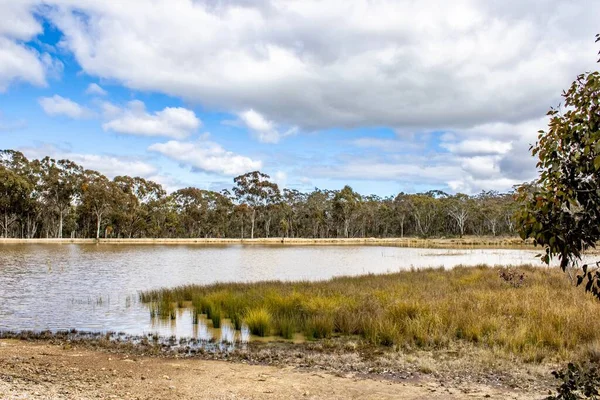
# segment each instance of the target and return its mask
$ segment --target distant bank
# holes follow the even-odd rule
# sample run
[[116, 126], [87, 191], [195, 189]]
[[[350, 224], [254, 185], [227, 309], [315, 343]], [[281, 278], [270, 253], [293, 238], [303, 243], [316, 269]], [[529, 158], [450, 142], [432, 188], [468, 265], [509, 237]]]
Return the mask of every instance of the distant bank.
[[138, 238], [83, 239], [64, 238], [60, 239], [53, 238], [43, 239], [39, 238], [29, 239], [0, 238], [0, 244], [122, 244], [133, 245], [137, 244], [184, 245], [271, 245], [275, 246], [286, 245], [352, 245], [356, 246], [363, 245], [372, 245], [406, 247], [433, 248], [470, 248], [477, 247], [510, 248], [533, 247], [531, 242], [527, 242], [517, 237], [466, 237], [462, 238], [444, 238], [432, 239], [410, 238], [329, 238], [325, 239], [303, 238], [259, 238], [251, 239], [227, 238]]

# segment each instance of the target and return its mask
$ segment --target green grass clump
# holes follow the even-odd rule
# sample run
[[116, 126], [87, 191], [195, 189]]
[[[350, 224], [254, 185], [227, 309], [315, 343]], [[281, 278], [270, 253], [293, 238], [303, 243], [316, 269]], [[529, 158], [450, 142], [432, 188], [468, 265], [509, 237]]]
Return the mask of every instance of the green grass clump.
[[265, 308], [254, 308], [256, 309], [251, 309], [245, 314], [244, 321], [252, 334], [263, 337], [270, 335], [272, 317], [269, 311]]
[[294, 334], [297, 330], [296, 323], [293, 317], [284, 315], [275, 318], [274, 324], [274, 328], [275, 334], [279, 335], [285, 339], [293, 339]]
[[211, 309], [211, 314], [210, 318], [213, 324], [214, 329], [215, 328], [220, 328], [221, 324], [222, 316], [222, 312], [220, 308], [215, 306], [214, 305]]
[[365, 341], [373, 344], [411, 348], [443, 348], [462, 343], [468, 343], [534, 361], [546, 358], [567, 358], [583, 347], [600, 342], [600, 319], [589, 317], [600, 314], [600, 302], [572, 286], [560, 270], [526, 266], [515, 268], [516, 273], [525, 273], [525, 280], [518, 288], [499, 277], [504, 268], [476, 267], [458, 267], [451, 270], [437, 269], [410, 270], [391, 274], [336, 278], [319, 282], [291, 282], [225, 283], [203, 286], [194, 285], [142, 293], [140, 298], [150, 304], [151, 314], [169, 315], [178, 301], [191, 299], [195, 312], [230, 319], [235, 328], [240, 330], [243, 320], [254, 334], [264, 336], [273, 333], [290, 339], [299, 331], [309, 338], [327, 338], [332, 336], [359, 335]]

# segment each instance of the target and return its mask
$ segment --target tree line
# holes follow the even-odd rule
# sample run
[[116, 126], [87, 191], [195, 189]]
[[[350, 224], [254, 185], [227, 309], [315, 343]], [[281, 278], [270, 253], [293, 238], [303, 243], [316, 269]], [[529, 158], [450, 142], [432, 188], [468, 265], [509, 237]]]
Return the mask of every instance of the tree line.
[[140, 177], [118, 176], [111, 180], [99, 172], [86, 169], [70, 160], [49, 158], [29, 160], [20, 152], [12, 150], [0, 150], [0, 235], [4, 237], [25, 238], [139, 238], [143, 237], [188, 238], [246, 238], [269, 237], [311, 238], [362, 237], [447, 237], [469, 235], [516, 235], [513, 216], [517, 206], [512, 193], [485, 192], [472, 196], [461, 194], [450, 195], [436, 190], [414, 194], [400, 193], [394, 196], [361, 195], [348, 186], [338, 190], [315, 189], [308, 193], [286, 188], [282, 190], [265, 174], [256, 170], [234, 178], [232, 189], [219, 192], [190, 187], [168, 194], [160, 184]]

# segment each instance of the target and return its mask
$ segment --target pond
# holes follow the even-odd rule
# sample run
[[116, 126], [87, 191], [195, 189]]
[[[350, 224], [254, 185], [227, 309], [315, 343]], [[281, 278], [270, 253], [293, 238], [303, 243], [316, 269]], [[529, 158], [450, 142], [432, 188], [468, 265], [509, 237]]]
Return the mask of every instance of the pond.
[[393, 272], [408, 268], [441, 267], [449, 268], [459, 265], [501, 265], [540, 264], [535, 255], [540, 251], [517, 249], [428, 249], [370, 246], [274, 246], [242, 245], [220, 246], [182, 245], [105, 245], [11, 244], [0, 246], [0, 330], [54, 330], [73, 329], [98, 332], [115, 331], [136, 335], [155, 333], [161, 336], [196, 337], [203, 335], [221, 336], [230, 332], [205, 332], [206, 324], [192, 324], [192, 314], [180, 309], [176, 320], [160, 321], [150, 318], [148, 307], [138, 302], [138, 291], [189, 284], [208, 284], [216, 282], [245, 282], [267, 280], [324, 280], [335, 276]]

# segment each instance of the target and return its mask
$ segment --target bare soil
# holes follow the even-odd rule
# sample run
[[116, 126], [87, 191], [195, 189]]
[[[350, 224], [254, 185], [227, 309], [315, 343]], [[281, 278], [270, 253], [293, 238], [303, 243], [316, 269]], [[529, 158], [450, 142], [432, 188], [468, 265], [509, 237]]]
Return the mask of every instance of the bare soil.
[[306, 245], [310, 246], [319, 245], [348, 245], [352, 246], [361, 245], [434, 248], [533, 248], [532, 241], [524, 241], [518, 237], [466, 236], [462, 238], [433, 238], [425, 239], [412, 237], [398, 238], [330, 238], [319, 239], [307, 238], [262, 238], [250, 239], [228, 238], [119, 238], [100, 239], [66, 238], [61, 239], [53, 238], [45, 239], [41, 238], [31, 239], [0, 238], [0, 244], [79, 244], [148, 245], [155, 244], [166, 245], [170, 244], [177, 245], [222, 245], [241, 244], [246, 245], [301, 246]]
[[437, 377], [424, 374], [408, 373], [406, 378], [386, 378], [385, 375], [323, 370], [317, 365], [301, 368], [293, 364], [274, 366], [250, 364], [240, 359], [236, 362], [193, 358], [157, 357], [90, 347], [78, 344], [53, 344], [47, 341], [31, 341], [4, 339], [0, 341], [0, 399], [247, 399], [288, 399], [292, 398], [311, 399], [476, 399], [481, 398], [514, 399], [540, 398], [539, 391], [524, 387], [512, 389], [507, 385], [491, 381], [480, 383], [463, 380], [444, 379], [443, 374]]

